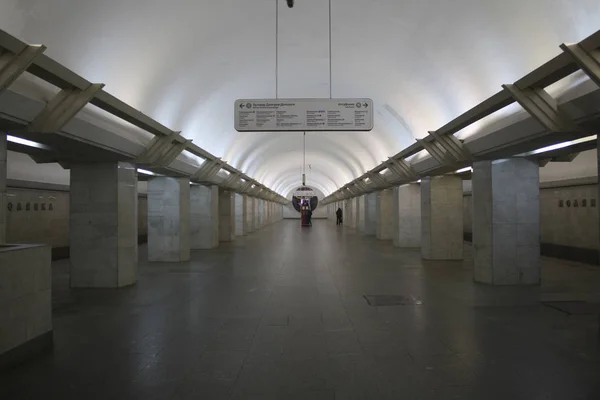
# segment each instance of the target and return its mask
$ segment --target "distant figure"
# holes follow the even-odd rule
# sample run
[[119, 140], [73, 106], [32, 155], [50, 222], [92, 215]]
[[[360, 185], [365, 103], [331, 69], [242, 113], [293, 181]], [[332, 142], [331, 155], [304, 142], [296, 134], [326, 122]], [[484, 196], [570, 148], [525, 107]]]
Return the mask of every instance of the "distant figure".
[[310, 227], [311, 225], [312, 227], [312, 210], [309, 208], [307, 212], [308, 223]]
[[340, 208], [338, 208], [336, 212], [337, 222], [336, 220], [336, 225], [342, 225], [343, 221], [342, 216], [342, 209]]

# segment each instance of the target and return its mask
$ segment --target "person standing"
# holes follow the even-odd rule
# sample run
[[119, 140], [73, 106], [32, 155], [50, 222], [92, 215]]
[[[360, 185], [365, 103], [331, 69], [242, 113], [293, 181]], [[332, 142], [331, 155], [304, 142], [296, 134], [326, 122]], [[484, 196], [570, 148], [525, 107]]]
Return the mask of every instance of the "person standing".
[[337, 217], [336, 221], [336, 225], [342, 225], [343, 220], [342, 217], [342, 210], [339, 206], [336, 212], [336, 217]]

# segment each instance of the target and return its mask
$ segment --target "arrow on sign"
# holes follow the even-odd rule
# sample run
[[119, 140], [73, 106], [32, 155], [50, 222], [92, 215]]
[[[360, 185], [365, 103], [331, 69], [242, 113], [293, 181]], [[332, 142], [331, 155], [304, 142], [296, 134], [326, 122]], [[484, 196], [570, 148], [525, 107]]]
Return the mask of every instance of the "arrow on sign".
[[238, 106], [242, 109], [244, 108], [244, 104], [242, 103]]
[[366, 109], [368, 107], [368, 103], [364, 102], [366, 103], [363, 104]]

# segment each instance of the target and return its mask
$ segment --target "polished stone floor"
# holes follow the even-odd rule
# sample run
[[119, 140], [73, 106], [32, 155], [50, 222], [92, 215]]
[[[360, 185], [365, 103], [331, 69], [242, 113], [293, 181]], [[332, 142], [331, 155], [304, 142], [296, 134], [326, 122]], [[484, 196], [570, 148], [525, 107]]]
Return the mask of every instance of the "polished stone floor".
[[[193, 252], [191, 263], [140, 263], [140, 279], [136, 286], [119, 290], [68, 290], [68, 262], [54, 263], [54, 304], [55, 352], [2, 374], [0, 378], [0, 399], [377, 399], [600, 399], [600, 361], [597, 304], [600, 300], [600, 268], [548, 259], [543, 260], [543, 283], [540, 288], [492, 287], [472, 283], [470, 259], [460, 262], [422, 262], [419, 250], [402, 250], [323, 220], [315, 220], [312, 228], [301, 229], [298, 222], [285, 220], [216, 250]], [[363, 295], [399, 295], [412, 304], [393, 306], [369, 306]], [[575, 301], [589, 301], [588, 307], [575, 307], [569, 315], [540, 301]]]

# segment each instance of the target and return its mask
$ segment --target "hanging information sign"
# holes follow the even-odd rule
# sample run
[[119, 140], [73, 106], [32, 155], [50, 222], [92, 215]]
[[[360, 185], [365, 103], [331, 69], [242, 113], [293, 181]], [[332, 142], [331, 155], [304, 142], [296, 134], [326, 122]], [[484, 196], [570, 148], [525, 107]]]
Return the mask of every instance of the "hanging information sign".
[[316, 196], [316, 192], [315, 191], [310, 189], [306, 190], [300, 190], [300, 189], [293, 192], [293, 196], [296, 197], [312, 197]]
[[373, 129], [373, 103], [371, 99], [240, 99], [235, 101], [235, 129], [240, 132], [308, 131], [369, 131]]

